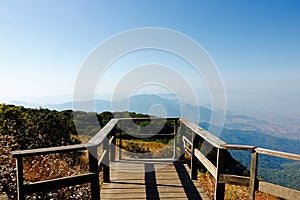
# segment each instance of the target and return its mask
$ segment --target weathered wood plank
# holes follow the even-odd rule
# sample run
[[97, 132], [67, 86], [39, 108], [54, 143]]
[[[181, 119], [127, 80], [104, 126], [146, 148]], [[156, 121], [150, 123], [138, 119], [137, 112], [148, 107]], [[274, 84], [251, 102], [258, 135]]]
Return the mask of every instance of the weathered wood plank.
[[228, 150], [252, 150], [256, 148], [256, 146], [246, 145], [241, 145], [231, 144], [227, 144], [222, 147]]
[[73, 185], [77, 185], [90, 182], [93, 178], [95, 174], [93, 173], [88, 173], [86, 174], [73, 176], [71, 177], [59, 178], [45, 181], [41, 181], [28, 184], [25, 184], [24, 187], [24, 193], [27, 194], [44, 191], [54, 190], [55, 189], [59, 189], [63, 186], [64, 187], [72, 186]]
[[195, 155], [197, 158], [205, 167], [212, 175], [212, 176], [216, 178], [217, 176], [217, 169], [203, 154], [197, 149], [195, 149]]
[[88, 142], [89, 144], [100, 145], [103, 141], [112, 131], [116, 125], [118, 121], [118, 119], [111, 119], [95, 136]]
[[254, 150], [253, 149], [251, 156], [251, 164], [250, 173], [249, 190], [249, 200], [254, 200], [255, 198], [255, 191], [257, 188], [257, 183], [256, 179], [257, 173], [258, 157], [258, 153]]
[[224, 200], [225, 196], [225, 183], [221, 183], [219, 182], [220, 174], [224, 173], [225, 167], [225, 151], [227, 151], [228, 150], [218, 148], [217, 151], [217, 160], [216, 177], [215, 192], [214, 199], [217, 200]]
[[12, 155], [14, 158], [18, 157], [33, 156], [50, 154], [55, 153], [64, 153], [73, 151], [86, 150], [90, 147], [94, 145], [90, 144], [77, 144], [75, 145], [62, 146], [56, 147], [46, 148], [32, 149], [28, 150], [12, 151]]
[[[182, 124], [180, 124], [179, 135], [179, 159], [180, 161], [185, 160], [185, 148], [184, 137], [186, 136], [184, 136], [186, 129], [186, 127]], [[178, 124], [178, 121], [177, 122]]]
[[23, 168], [23, 158], [21, 157], [17, 157], [16, 161], [17, 171], [17, 188], [18, 198], [19, 200], [23, 200], [25, 199], [24, 194], [24, 185]]
[[262, 181], [259, 181], [258, 184], [258, 189], [259, 191], [274, 195], [275, 196], [283, 198], [292, 200], [299, 199], [300, 199], [300, 191], [295, 190], [291, 189], [281, 186], [266, 182]]
[[98, 171], [101, 171], [101, 169], [104, 163], [105, 158], [107, 155], [108, 150], [104, 150], [102, 153], [100, 158], [98, 162]]
[[116, 148], [117, 150], [116, 141], [116, 127], [112, 130], [111, 135], [110, 145], [109, 143], [111, 153], [110, 154], [110, 158], [111, 162], [115, 162], [116, 158]]
[[226, 174], [220, 174], [219, 177], [219, 182], [222, 183], [226, 183], [238, 185], [249, 187], [249, 183], [250, 179], [249, 177], [241, 176]]
[[97, 148], [98, 147], [94, 146], [90, 148], [89, 147], [89, 152], [88, 156], [89, 162], [89, 170], [92, 175], [91, 179], [89, 182], [91, 183], [91, 187], [92, 199], [95, 200], [99, 200], [100, 198], [100, 186], [99, 179], [98, 162], [98, 153]]
[[[131, 174], [130, 177], [125, 177], [129, 174], [127, 173], [113, 173], [115, 174], [111, 174], [111, 180], [129, 180], [140, 180], [138, 179], [144, 180], [144, 174], [138, 173], [134, 174]], [[155, 177], [151, 178], [154, 179], [161, 179], [168, 180], [177, 179], [179, 178], [177, 173], [173, 172], [167, 174], [165, 173], [161, 173], [157, 172]], [[185, 179], [189, 179], [188, 175], [187, 177], [186, 175]]]
[[226, 145], [226, 142], [225, 142], [219, 138], [205, 130], [196, 124], [187, 120], [180, 118], [179, 121], [194, 132], [198, 134], [199, 136], [207, 141], [215, 147], [220, 148], [225, 145]]
[[193, 180], [197, 180], [198, 176], [198, 158], [196, 156], [195, 151], [197, 151], [197, 149], [199, 142], [199, 135], [198, 135], [195, 133], [193, 133], [192, 145], [192, 149], [191, 154], [192, 154], [191, 161], [191, 167], [190, 178]]
[[148, 121], [155, 120], [159, 120], [157, 121], [162, 120], [179, 120], [179, 118], [171, 118], [173, 117], [169, 118], [155, 117], [151, 117], [149, 118], [118, 118], [119, 121], [124, 121], [128, 120], [133, 121], [141, 121], [148, 120]]
[[170, 158], [136, 158], [138, 159], [131, 158], [133, 159], [129, 158], [127, 159], [122, 159], [121, 162], [122, 162], [126, 161], [124, 162], [139, 163], [157, 163], [159, 162], [164, 163], [168, 162], [171, 163], [177, 161], [176, 159]]
[[183, 141], [189, 143], [189, 145], [192, 145], [192, 143], [187, 137], [183, 136]]
[[300, 155], [296, 154], [289, 153], [285, 152], [283, 152], [272, 150], [261, 148], [256, 148], [255, 151], [260, 154], [263, 154], [273, 156], [289, 159], [300, 161]]
[[109, 148], [110, 150], [109, 144], [110, 146], [108, 138], [105, 138], [103, 141], [103, 151], [106, 151], [105, 156], [104, 156], [102, 161], [101, 161], [103, 165], [103, 181], [106, 182], [110, 182], [110, 163], [109, 158], [110, 158], [109, 154], [110, 154]]
[[[104, 183], [101, 189], [101, 198], [104, 199], [171, 199], [208, 199], [203, 190], [197, 182], [192, 182], [189, 178], [188, 169], [180, 163], [172, 164], [156, 162], [157, 163], [127, 163], [117, 162], [111, 164], [111, 183]], [[143, 171], [139, 170], [143, 167]], [[127, 170], [131, 169], [130, 171], [122, 171]], [[138, 171], [132, 169], [139, 169]], [[151, 171], [152, 169], [156, 171]]]
[[174, 139], [174, 138], [176, 135], [172, 133], [173, 134], [133, 134], [131, 135], [127, 134], [123, 136], [125, 140], [126, 139], [140, 139], [144, 138], [149, 139]]
[[[143, 192], [144, 191], [139, 192], [135, 191], [136, 192], [129, 192], [124, 191], [124, 193], [113, 193], [115, 192], [107, 193], [103, 194], [102, 198], [105, 199], [115, 199], [115, 198], [119, 199], [123, 199], [124, 197], [132, 199], [140, 198], [145, 199], [157, 199], [157, 198], [156, 194]], [[198, 199], [200, 198], [196, 198], [200, 195], [197, 193], [191, 193], [189, 194], [190, 198], [188, 198], [186, 193], [184, 192], [166, 192], [162, 193], [159, 193], [159, 198], [170, 198], [175, 199], [179, 198], [194, 199]]]

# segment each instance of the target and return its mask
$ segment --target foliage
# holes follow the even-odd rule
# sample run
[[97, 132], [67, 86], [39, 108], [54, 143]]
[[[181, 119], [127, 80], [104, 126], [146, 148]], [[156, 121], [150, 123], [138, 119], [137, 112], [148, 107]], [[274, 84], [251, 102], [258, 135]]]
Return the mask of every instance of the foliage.
[[[28, 149], [75, 144], [81, 142], [76, 138], [77, 133], [74, 125], [71, 119], [71, 113], [66, 111], [64, 112], [51, 111], [47, 109], [29, 109], [19, 106], [0, 104], [0, 141], [1, 145], [0, 152], [0, 194], [5, 193], [11, 199], [16, 199], [16, 168], [14, 159], [12, 157], [11, 151], [21, 149]], [[44, 162], [49, 161], [49, 157], [45, 155], [44, 160], [35, 165], [35, 168], [28, 168], [32, 164], [30, 159], [25, 159], [24, 168], [32, 170], [37, 169], [41, 169], [45, 170], [46, 163]], [[51, 176], [44, 173], [31, 171], [34, 176], [43, 176], [41, 177], [37, 177], [42, 179], [47, 177], [51, 178]], [[55, 172], [64, 173], [70, 173], [70, 168], [59, 167]], [[61, 162], [60, 166], [63, 166], [69, 158], [67, 155]]]
[[8, 135], [13, 137], [14, 143], [13, 149], [29, 149], [45, 147], [58, 146], [65, 145], [74, 144], [81, 143], [76, 137], [77, 133], [74, 125], [71, 119], [69, 118], [63, 113], [46, 109], [38, 108], [40, 109], [28, 109], [21, 106], [16, 106], [10, 105], [0, 104], [0, 135]]
[[[72, 118], [73, 118], [75, 126], [76, 126], [77, 133], [80, 135], [87, 135], [92, 136], [96, 134], [101, 128], [103, 126], [107, 123], [105, 118], [103, 119], [102, 116], [96, 113], [92, 112], [74, 111], [73, 114]], [[105, 122], [104, 124], [102, 120], [105, 120]]]

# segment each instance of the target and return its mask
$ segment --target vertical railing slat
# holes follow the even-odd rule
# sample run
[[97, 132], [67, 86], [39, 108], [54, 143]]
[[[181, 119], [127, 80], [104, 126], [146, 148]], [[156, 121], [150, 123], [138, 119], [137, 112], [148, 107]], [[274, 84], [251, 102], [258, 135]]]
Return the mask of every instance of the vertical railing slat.
[[177, 147], [178, 143], [177, 145], [178, 142], [175, 140], [177, 140], [178, 126], [178, 121], [176, 118], [174, 121], [174, 136], [175, 134], [174, 139], [173, 146], [174, 144], [173, 151], [173, 159], [179, 158], [177, 156]]
[[122, 160], [122, 133], [120, 133], [119, 137], [120, 135], [119, 142], [119, 160]]
[[103, 166], [103, 181], [106, 182], [110, 182], [110, 169], [109, 164], [110, 166], [109, 160], [110, 156], [109, 155], [109, 140], [110, 139], [106, 138], [105, 139], [103, 142], [103, 153], [107, 149], [105, 157], [104, 155]]
[[24, 183], [23, 172], [23, 160], [22, 156], [20, 156], [16, 158], [17, 174], [17, 188], [18, 200], [25, 200], [24, 187], [23, 188]]
[[256, 182], [257, 169], [258, 153], [254, 150], [253, 149], [251, 156], [251, 163], [250, 176], [249, 193], [249, 200], [254, 200], [255, 198]]
[[111, 162], [115, 162], [116, 158], [116, 127], [114, 127], [114, 129], [112, 131], [111, 135], [113, 138], [110, 148], [110, 160]]
[[224, 200], [225, 194], [225, 183], [219, 183], [219, 175], [224, 171], [225, 167], [225, 152], [226, 150], [218, 148], [217, 149], [217, 171], [215, 187], [215, 200]]
[[100, 184], [99, 180], [98, 165], [98, 157], [97, 146], [93, 146], [88, 148], [89, 154], [89, 168], [90, 172], [94, 173], [94, 177], [91, 183], [91, 191], [92, 199], [95, 200], [100, 200]]
[[184, 136], [186, 130], [186, 126], [182, 123], [180, 123], [180, 129], [179, 134], [180, 132], [179, 139], [180, 137], [179, 144], [180, 145], [179, 149], [180, 147], [179, 152], [179, 160], [184, 160], [185, 158], [185, 151], [183, 137], [184, 139], [183, 135]]
[[196, 148], [198, 148], [199, 142], [199, 138], [198, 134], [194, 133], [193, 132], [192, 141], [192, 150], [191, 155], [192, 153], [191, 164], [191, 171], [190, 178], [193, 180], [197, 180], [198, 172], [198, 159], [195, 155], [194, 150]]

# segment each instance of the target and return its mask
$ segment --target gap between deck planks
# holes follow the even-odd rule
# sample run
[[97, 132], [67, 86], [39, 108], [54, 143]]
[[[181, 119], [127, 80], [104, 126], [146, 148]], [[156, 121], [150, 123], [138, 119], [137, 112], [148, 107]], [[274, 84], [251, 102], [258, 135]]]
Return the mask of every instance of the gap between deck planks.
[[189, 178], [188, 167], [179, 162], [170, 163], [154, 162], [141, 163], [119, 162], [111, 163], [111, 183], [104, 183], [101, 189], [101, 199], [167, 199], [200, 199], [207, 200], [209, 199], [197, 181], [191, 181]]

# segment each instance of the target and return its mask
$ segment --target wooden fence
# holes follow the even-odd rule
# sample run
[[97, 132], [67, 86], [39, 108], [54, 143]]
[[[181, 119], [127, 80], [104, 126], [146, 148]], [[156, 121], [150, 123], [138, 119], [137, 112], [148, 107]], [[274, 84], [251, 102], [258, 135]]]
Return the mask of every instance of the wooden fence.
[[[251, 200], [255, 199], [255, 191], [259, 191], [271, 194], [282, 198], [289, 199], [300, 199], [300, 191], [295, 190], [277, 185], [268, 182], [262, 181], [257, 179], [258, 154], [262, 154], [267, 155], [300, 161], [300, 155], [288, 153], [255, 147], [256, 146], [238, 145], [231, 145], [226, 143], [210, 133], [206, 131], [197, 125], [191, 122], [184, 119], [180, 119], [181, 124], [181, 128], [185, 127], [193, 131], [192, 140], [188, 140], [185, 136], [182, 136], [183, 140], [188, 142], [191, 146], [191, 179], [197, 179], [198, 160], [205, 167], [216, 180], [215, 193], [215, 200], [224, 199], [225, 187], [225, 183], [227, 183], [249, 187], [249, 199]], [[250, 177], [233, 175], [224, 173], [224, 152], [228, 150], [238, 150], [251, 151], [251, 158]], [[217, 162], [216, 166], [209, 160], [197, 149], [200, 138], [209, 143], [214, 147], [217, 148]], [[186, 148], [182, 148], [187, 152], [190, 151]]]
[[[14, 158], [16, 158], [17, 172], [17, 185], [18, 199], [25, 199], [25, 195], [37, 192], [52, 190], [85, 183], [90, 183], [91, 187], [92, 199], [96, 200], [100, 199], [100, 191], [99, 174], [101, 170], [103, 174], [103, 182], [110, 182], [110, 172], [109, 163], [116, 160], [116, 127], [119, 122], [126, 120], [142, 121], [151, 119], [125, 119], [112, 119], [86, 144], [73, 145], [57, 147], [17, 151], [12, 152]], [[280, 197], [288, 199], [300, 199], [300, 191], [295, 190], [270, 183], [263, 181], [257, 179], [257, 174], [258, 154], [262, 154], [300, 161], [300, 155], [293, 154], [266, 149], [258, 148], [254, 146], [238, 145], [233, 145], [227, 144], [217, 137], [193, 123], [187, 120], [180, 118], [153, 118], [156, 120], [174, 120], [174, 133], [170, 134], [148, 135], [149, 138], [158, 139], [174, 139], [174, 152], [173, 156], [170, 160], [178, 159], [187, 152], [191, 157], [191, 171], [190, 176], [193, 180], [197, 179], [198, 167], [198, 160], [207, 169], [216, 180], [215, 195], [215, 200], [224, 199], [225, 185], [227, 183], [249, 187], [249, 199], [255, 199], [255, 191], [259, 191], [271, 194]], [[44, 155], [56, 153], [64, 153], [77, 151], [88, 150], [89, 154], [89, 173], [80, 175], [24, 184], [23, 173], [23, 158], [29, 156]], [[225, 161], [224, 156], [226, 150], [238, 150], [251, 151], [251, 160], [250, 177], [233, 175], [225, 173]], [[216, 166], [197, 148], [200, 140], [207, 142], [217, 149]], [[103, 148], [102, 154], [99, 159], [97, 149], [101, 144]], [[192, 136], [190, 140], [185, 134], [187, 131], [192, 132]], [[119, 152], [119, 159], [121, 159], [121, 152]], [[141, 135], [135, 135], [139, 139]], [[121, 133], [119, 140], [122, 140]], [[143, 137], [147, 136], [143, 133]]]

